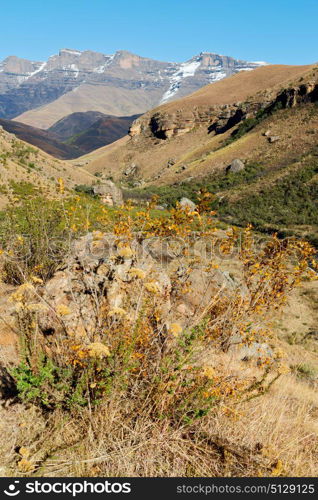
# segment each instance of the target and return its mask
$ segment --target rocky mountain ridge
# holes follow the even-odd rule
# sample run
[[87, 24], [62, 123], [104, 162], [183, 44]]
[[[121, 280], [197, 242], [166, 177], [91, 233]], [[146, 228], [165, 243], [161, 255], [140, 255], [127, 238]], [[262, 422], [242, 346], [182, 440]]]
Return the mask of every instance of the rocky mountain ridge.
[[[136, 55], [126, 51], [118, 51], [114, 54], [108, 55], [87, 50], [83, 51], [68, 49], [61, 49], [58, 54], [52, 56], [45, 62], [35, 62], [11, 56], [0, 63], [0, 117], [8, 119], [18, 117], [19, 121], [43, 128], [47, 128], [55, 122], [48, 123], [42, 120], [42, 123], [36, 123], [35, 118], [23, 114], [29, 111], [49, 104], [67, 95], [72, 101], [73, 111], [88, 111], [93, 110], [120, 116], [144, 112], [157, 105], [189, 94], [210, 83], [218, 81], [240, 71], [249, 71], [266, 63], [260, 62], [248, 62], [212, 53], [203, 52], [182, 63], [156, 61]], [[89, 85], [89, 91], [100, 98], [101, 88], [110, 95], [110, 101], [115, 94], [118, 101], [115, 113], [113, 107], [104, 105], [103, 109], [96, 109], [98, 105], [90, 109], [83, 109], [83, 104], [76, 106], [76, 100], [81, 101], [81, 90]], [[128, 95], [131, 102], [130, 109], [127, 108]], [[69, 113], [55, 117], [55, 121]]]

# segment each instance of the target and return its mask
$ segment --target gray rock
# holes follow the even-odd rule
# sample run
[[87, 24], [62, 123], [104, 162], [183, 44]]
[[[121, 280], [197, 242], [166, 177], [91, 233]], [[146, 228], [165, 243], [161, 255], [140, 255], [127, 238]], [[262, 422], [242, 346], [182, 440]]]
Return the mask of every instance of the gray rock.
[[233, 173], [237, 173], [245, 169], [245, 166], [242, 160], [238, 159], [234, 159], [231, 163], [229, 167], [227, 168], [227, 172]]
[[112, 181], [106, 180], [100, 184], [93, 187], [94, 194], [99, 196], [104, 204], [111, 206], [117, 206], [123, 204], [123, 195], [121, 189], [115, 185]]
[[124, 171], [124, 175], [128, 177], [132, 177], [136, 175], [139, 169], [137, 165], [135, 163], [131, 163]]
[[272, 136], [268, 137], [269, 144], [270, 143], [274, 143], [280, 140], [280, 136]]
[[267, 358], [272, 358], [273, 356], [273, 351], [270, 346], [266, 343], [265, 343], [254, 342], [249, 345], [244, 346], [240, 349], [239, 350], [238, 354], [240, 359], [243, 360], [255, 359], [264, 360]]
[[242, 345], [242, 338], [240, 334], [236, 332], [229, 340], [229, 345], [228, 343], [229, 350], [235, 358], [241, 361], [247, 361], [252, 360], [261, 361], [261, 362], [269, 358], [273, 358], [274, 354], [273, 350], [267, 343], [253, 342], [247, 345]]
[[186, 170], [187, 168], [187, 166], [185, 165], [181, 165], [177, 171], [176, 173], [181, 173], [181, 172]]
[[80, 162], [79, 162], [75, 164], [74, 165], [78, 167], [82, 167], [88, 164], [90, 162], [86, 161], [82, 161]]
[[146, 183], [142, 180], [138, 180], [133, 182], [133, 187], [140, 187], [144, 185]]
[[176, 159], [174, 158], [169, 158], [167, 162], [167, 168], [169, 168], [175, 164], [176, 163]]
[[193, 176], [190, 176], [180, 182], [180, 184], [188, 183], [192, 181], [194, 178]]
[[189, 199], [185, 197], [183, 197], [182, 199], [181, 197], [180, 203], [179, 201], [181, 207], [184, 209], [185, 208], [189, 208], [191, 210], [196, 210], [196, 206], [194, 202]]

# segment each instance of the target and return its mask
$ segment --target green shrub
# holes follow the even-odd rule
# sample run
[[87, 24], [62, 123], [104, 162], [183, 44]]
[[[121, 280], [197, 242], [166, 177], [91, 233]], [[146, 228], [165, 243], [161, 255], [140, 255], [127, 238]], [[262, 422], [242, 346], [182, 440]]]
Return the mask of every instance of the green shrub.
[[88, 185], [76, 185], [75, 187], [75, 191], [78, 193], [83, 193], [88, 195], [91, 196], [95, 197], [94, 191], [92, 186]]
[[265, 119], [273, 114], [283, 108], [282, 103], [278, 102], [273, 106], [259, 110], [254, 117], [244, 119], [232, 133], [229, 138], [225, 140], [221, 147], [223, 147], [242, 137], [254, 128]]
[[232, 220], [239, 224], [244, 224], [251, 223], [258, 228], [262, 228], [267, 224], [282, 226], [301, 225], [316, 225], [318, 222], [318, 182], [311, 179], [318, 174], [318, 161], [313, 161], [312, 163], [296, 171], [285, 176], [277, 181], [276, 184], [265, 187], [260, 193], [243, 196], [236, 202], [230, 202], [225, 199], [218, 205], [218, 212], [223, 216], [231, 216]]
[[144, 202], [151, 199], [154, 195], [159, 196], [159, 204], [165, 204], [169, 207], [173, 207], [182, 197], [186, 197], [197, 203], [200, 195], [200, 191], [203, 189], [213, 194], [220, 191], [225, 191], [241, 185], [249, 184], [261, 177], [264, 173], [264, 169], [262, 165], [255, 163], [248, 163], [243, 171], [236, 173], [228, 173], [216, 174], [208, 177], [201, 181], [185, 182], [181, 184], [177, 184], [168, 186], [150, 186], [143, 188], [129, 190], [127, 189], [123, 191], [125, 199], [133, 198], [135, 200]]
[[[7, 257], [4, 262], [4, 280], [9, 283], [19, 284], [32, 275], [37, 276], [44, 280], [48, 279], [54, 273], [60, 258], [63, 256], [69, 242], [67, 236], [68, 232], [63, 225], [64, 214], [63, 209], [57, 202], [50, 202], [42, 198], [25, 198], [20, 205], [10, 207], [0, 215], [0, 239], [2, 248], [7, 251]], [[25, 195], [25, 186], [23, 186], [23, 194]]]

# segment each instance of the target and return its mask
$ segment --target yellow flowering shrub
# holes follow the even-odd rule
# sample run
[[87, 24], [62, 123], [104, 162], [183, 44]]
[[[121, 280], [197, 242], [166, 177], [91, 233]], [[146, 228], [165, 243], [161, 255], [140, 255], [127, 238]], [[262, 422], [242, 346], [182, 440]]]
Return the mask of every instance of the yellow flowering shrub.
[[56, 310], [57, 314], [61, 316], [65, 316], [71, 314], [71, 310], [70, 309], [67, 305], [63, 304], [59, 304], [58, 306], [57, 304]]
[[134, 267], [132, 267], [128, 272], [130, 275], [139, 279], [145, 279], [146, 275], [146, 272], [144, 270]]
[[86, 349], [90, 357], [102, 359], [102, 358], [110, 356], [110, 351], [108, 347], [100, 342], [94, 342], [90, 344], [86, 347]]
[[[28, 275], [29, 280], [18, 288], [11, 298], [19, 307], [18, 318], [22, 347], [21, 364], [14, 374], [21, 397], [49, 410], [60, 408], [69, 411], [87, 406], [94, 408], [111, 398], [123, 398], [136, 407], [145, 406], [151, 418], [168, 422], [167, 426], [191, 425], [198, 419], [204, 418], [213, 408], [230, 400], [233, 404], [248, 396], [258, 397], [280, 376], [286, 372], [283, 357], [279, 352], [270, 357], [259, 349], [255, 378], [252, 382], [237, 375], [228, 376], [223, 367], [205, 365], [202, 360], [207, 348], [223, 353], [229, 350], [234, 336], [244, 346], [267, 343], [272, 333], [265, 320], [270, 311], [283, 305], [289, 292], [305, 278], [313, 273], [307, 266], [315, 267], [314, 250], [309, 244], [294, 239], [280, 240], [274, 234], [260, 247], [254, 242], [251, 226], [242, 231], [232, 227], [225, 232], [220, 243], [221, 258], [236, 253], [244, 280], [244, 288], [229, 287], [226, 293], [219, 293], [208, 303], [200, 317], [193, 314], [186, 327], [179, 316], [168, 317], [162, 305], [165, 290], [158, 280], [157, 274], [139, 268], [132, 241], [135, 236], [139, 242], [152, 237], [167, 238], [178, 236], [188, 241], [195, 237], [210, 243], [215, 242], [214, 212], [208, 214], [206, 208], [210, 203], [210, 196], [202, 191], [198, 209], [194, 211], [176, 205], [168, 214], [151, 216], [151, 204], [138, 212], [130, 205], [112, 209], [111, 214], [104, 213], [105, 207], [96, 206], [95, 219], [91, 219], [79, 201], [63, 207], [67, 222], [79, 232], [89, 228], [95, 229], [92, 240], [98, 244], [103, 237], [103, 230], [112, 231], [115, 252], [110, 263], [124, 267], [132, 261], [126, 275], [136, 279], [123, 278], [121, 285], [119, 307], [107, 303], [107, 290], [91, 292], [90, 299], [94, 303], [97, 317], [94, 327], [85, 323], [85, 317], [68, 327], [67, 316], [74, 310], [63, 304], [56, 306], [60, 330], [51, 338], [40, 335], [37, 320], [39, 298], [30, 297], [37, 286], [42, 287], [41, 260], [37, 261]], [[171, 280], [173, 297], [191, 296], [191, 287], [174, 273]], [[187, 258], [186, 275], [200, 264], [200, 257], [190, 250], [179, 253]], [[214, 255], [204, 265], [204, 272], [216, 272], [218, 265]], [[99, 292], [107, 304], [101, 302]]]

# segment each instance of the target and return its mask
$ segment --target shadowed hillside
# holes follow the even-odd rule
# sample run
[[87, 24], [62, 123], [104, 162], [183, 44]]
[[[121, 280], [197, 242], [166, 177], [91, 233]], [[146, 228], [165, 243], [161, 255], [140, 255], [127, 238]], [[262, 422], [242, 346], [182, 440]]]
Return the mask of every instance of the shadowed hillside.
[[0, 125], [8, 132], [16, 135], [20, 139], [41, 149], [54, 157], [61, 159], [69, 159], [78, 157], [84, 152], [72, 145], [64, 144], [57, 135], [48, 131], [36, 128], [16, 121], [0, 119]]
[[[68, 145], [82, 151], [82, 154], [91, 152], [105, 145], [110, 144], [127, 134], [132, 123], [139, 115], [134, 115], [130, 117], [117, 117], [100, 114], [101, 116], [88, 127], [85, 127], [82, 121], [82, 116], [81, 116], [78, 125], [69, 123], [75, 119], [68, 117], [64, 118], [70, 126], [70, 130], [82, 128], [82, 130], [74, 133], [65, 140], [63, 141]], [[62, 126], [61, 122], [55, 125], [49, 130]], [[85, 115], [85, 113], [78, 113], [76, 115]]]

